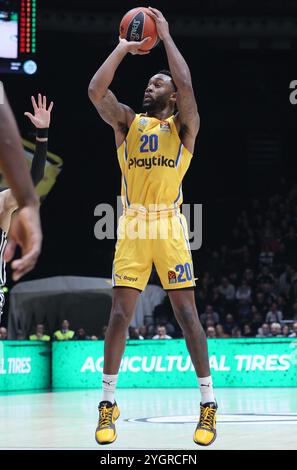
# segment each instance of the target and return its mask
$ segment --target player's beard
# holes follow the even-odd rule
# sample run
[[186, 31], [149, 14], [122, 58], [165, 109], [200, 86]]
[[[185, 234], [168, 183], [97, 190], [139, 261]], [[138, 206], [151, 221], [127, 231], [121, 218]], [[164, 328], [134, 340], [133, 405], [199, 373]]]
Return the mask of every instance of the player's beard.
[[143, 110], [148, 113], [151, 114], [159, 113], [161, 111], [168, 105], [168, 97], [164, 95], [155, 99], [151, 97], [147, 100], [143, 99]]

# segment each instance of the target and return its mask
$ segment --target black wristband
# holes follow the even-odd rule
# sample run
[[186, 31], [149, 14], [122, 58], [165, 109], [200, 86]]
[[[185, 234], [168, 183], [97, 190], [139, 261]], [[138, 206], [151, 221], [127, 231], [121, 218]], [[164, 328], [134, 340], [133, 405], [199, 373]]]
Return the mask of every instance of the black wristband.
[[37, 132], [36, 136], [39, 138], [48, 138], [48, 128], [37, 128]]

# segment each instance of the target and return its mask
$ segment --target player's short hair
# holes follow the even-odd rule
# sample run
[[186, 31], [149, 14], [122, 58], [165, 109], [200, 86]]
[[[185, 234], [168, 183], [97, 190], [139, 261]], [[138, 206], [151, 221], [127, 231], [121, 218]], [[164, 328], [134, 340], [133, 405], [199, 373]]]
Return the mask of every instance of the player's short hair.
[[177, 87], [172, 77], [172, 75], [170, 71], [171, 70], [163, 69], [158, 72], [157, 73], [157, 74], [161, 74], [169, 76], [171, 79], [171, 81], [174, 87], [175, 91], [177, 91]]

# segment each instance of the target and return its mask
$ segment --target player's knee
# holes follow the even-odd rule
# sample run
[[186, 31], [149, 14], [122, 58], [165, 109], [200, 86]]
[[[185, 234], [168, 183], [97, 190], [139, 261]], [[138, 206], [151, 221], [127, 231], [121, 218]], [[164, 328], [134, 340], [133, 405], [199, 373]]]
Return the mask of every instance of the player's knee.
[[124, 309], [123, 307], [119, 306], [118, 306], [112, 310], [111, 315], [111, 322], [118, 327], [122, 327], [127, 328], [130, 322], [130, 317], [129, 312]]
[[182, 329], [184, 333], [189, 334], [201, 326], [199, 320], [197, 312], [195, 309], [189, 309], [181, 308], [177, 314], [178, 320]]

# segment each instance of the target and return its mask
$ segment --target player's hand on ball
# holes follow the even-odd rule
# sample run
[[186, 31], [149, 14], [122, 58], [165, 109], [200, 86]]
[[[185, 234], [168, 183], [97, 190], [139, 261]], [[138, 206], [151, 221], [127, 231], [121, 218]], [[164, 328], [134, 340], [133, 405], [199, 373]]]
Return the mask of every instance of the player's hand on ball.
[[163, 15], [158, 9], [150, 7], [148, 7], [149, 11], [147, 14], [152, 18], [153, 18], [156, 24], [157, 32], [160, 39], [163, 40], [170, 35], [169, 30], [169, 26], [167, 21]]
[[51, 111], [53, 107], [53, 103], [52, 100], [47, 110], [47, 99], [44, 95], [43, 98], [39, 92], [38, 97], [38, 106], [33, 95], [31, 98], [32, 104], [33, 105], [34, 115], [29, 112], [23, 113], [29, 118], [36, 128], [49, 128], [50, 123]]
[[128, 41], [125, 39], [119, 38], [119, 41], [122, 46], [129, 52], [134, 55], [138, 54], [139, 55], [144, 55], [150, 53], [150, 51], [142, 51], [141, 48], [144, 44], [150, 40], [150, 37], [146, 37], [148, 38], [145, 38], [141, 41]]

